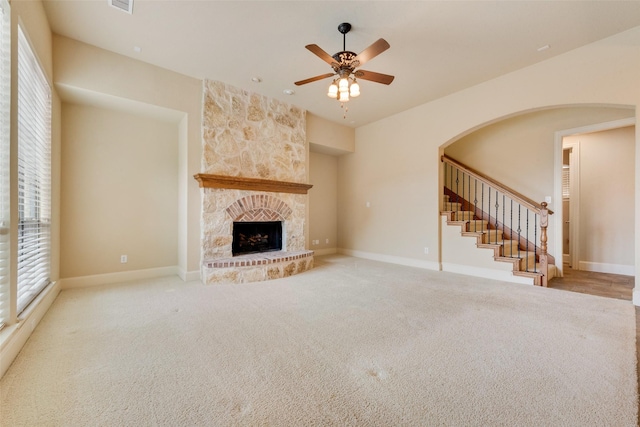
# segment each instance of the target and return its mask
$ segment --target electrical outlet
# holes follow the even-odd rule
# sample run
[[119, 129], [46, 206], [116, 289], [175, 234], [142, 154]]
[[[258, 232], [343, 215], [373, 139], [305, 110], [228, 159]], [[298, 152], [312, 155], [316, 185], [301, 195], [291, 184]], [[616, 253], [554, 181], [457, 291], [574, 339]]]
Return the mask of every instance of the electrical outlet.
[[428, 247], [424, 247], [424, 252], [425, 254], [429, 254], [429, 249]]
[[329, 240], [327, 237], [325, 240], [326, 245], [327, 244], [329, 244]]
[[123, 264], [128, 262], [128, 256], [126, 255], [121, 255], [120, 260], [121, 264], [122, 262]]

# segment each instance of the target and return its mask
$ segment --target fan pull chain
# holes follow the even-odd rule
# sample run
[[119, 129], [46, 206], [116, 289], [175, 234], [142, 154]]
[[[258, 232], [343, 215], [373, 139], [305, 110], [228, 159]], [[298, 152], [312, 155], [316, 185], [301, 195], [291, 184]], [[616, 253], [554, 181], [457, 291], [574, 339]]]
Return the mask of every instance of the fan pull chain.
[[341, 103], [341, 108], [345, 109], [344, 110], [343, 119], [346, 119], [346, 116], [348, 111], [348, 107], [345, 106], [344, 103]]

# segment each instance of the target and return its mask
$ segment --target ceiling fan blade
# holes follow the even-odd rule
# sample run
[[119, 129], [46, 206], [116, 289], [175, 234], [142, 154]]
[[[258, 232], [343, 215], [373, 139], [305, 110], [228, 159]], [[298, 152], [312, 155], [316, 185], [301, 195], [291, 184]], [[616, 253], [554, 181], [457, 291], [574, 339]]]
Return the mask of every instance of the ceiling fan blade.
[[306, 48], [317, 56], [324, 61], [331, 65], [337, 61], [330, 55], [317, 45], [315, 44], [310, 44], [305, 46], [305, 48]]
[[326, 74], [320, 75], [303, 80], [295, 82], [294, 84], [298, 86], [320, 80], [333, 76], [336, 73], [328, 73]]
[[381, 38], [379, 39], [359, 54], [356, 56], [355, 60], [359, 61], [360, 66], [386, 50], [390, 48], [390, 46], [388, 42]]
[[385, 74], [363, 70], [357, 70], [354, 74], [356, 77], [365, 80], [371, 81], [388, 85], [394, 80], [394, 76]]

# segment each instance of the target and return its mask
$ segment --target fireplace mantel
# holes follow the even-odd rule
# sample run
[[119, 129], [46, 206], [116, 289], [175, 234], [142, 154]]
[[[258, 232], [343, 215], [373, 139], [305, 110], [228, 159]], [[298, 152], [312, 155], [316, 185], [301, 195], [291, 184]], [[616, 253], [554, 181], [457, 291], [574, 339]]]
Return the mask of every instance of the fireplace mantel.
[[313, 185], [307, 184], [271, 180], [252, 178], [223, 176], [219, 175], [198, 173], [193, 177], [199, 182], [200, 188], [212, 188], [235, 189], [255, 191], [277, 192], [299, 194], [306, 194]]

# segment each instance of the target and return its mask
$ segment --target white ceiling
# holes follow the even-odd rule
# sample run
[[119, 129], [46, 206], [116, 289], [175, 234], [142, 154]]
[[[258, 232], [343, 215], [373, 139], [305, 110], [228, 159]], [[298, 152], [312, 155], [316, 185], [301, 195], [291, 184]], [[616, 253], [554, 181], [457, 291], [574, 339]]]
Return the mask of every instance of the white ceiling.
[[[131, 15], [108, 5], [108, 0], [43, 0], [52, 32], [196, 78], [217, 80], [296, 105], [324, 118], [353, 127], [360, 126], [560, 54], [589, 43], [640, 25], [640, 1], [368, 1], [287, 1], [135, 0]], [[342, 36], [336, 28], [341, 22], [350, 22], [353, 28], [346, 38], [346, 49], [359, 53], [379, 38], [387, 40], [392, 47], [368, 62], [363, 69], [396, 76], [391, 86], [360, 80], [362, 96], [349, 102], [346, 120], [338, 102], [325, 96], [331, 78], [296, 87], [295, 81], [330, 72], [331, 67], [303, 47], [308, 44], [317, 44], [331, 55], [342, 50]], [[284, 95], [284, 89], [295, 89], [295, 95]], [[250, 81], [253, 76], [262, 78], [261, 84]]]

